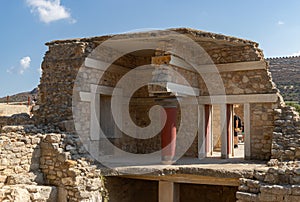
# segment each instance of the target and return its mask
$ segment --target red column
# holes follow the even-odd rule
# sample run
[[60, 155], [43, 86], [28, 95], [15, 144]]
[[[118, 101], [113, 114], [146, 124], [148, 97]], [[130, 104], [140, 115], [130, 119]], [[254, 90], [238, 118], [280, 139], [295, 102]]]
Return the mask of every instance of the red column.
[[176, 139], [176, 124], [177, 112], [177, 108], [175, 107], [165, 107], [164, 109], [166, 113], [167, 117], [166, 123], [165, 124], [162, 130], [161, 135], [161, 141], [162, 153], [161, 151], [162, 157], [162, 161], [172, 161], [172, 160], [175, 155]]
[[227, 153], [228, 155], [232, 154], [232, 105], [228, 104], [226, 106], [226, 122], [227, 126], [226, 124], [227, 130]]

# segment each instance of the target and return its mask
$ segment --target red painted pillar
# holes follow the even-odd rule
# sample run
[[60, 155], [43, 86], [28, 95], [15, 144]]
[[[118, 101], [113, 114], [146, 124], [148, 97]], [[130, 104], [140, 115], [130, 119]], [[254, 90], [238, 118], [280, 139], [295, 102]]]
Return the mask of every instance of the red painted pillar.
[[167, 117], [166, 122], [162, 130], [161, 135], [161, 144], [162, 150], [161, 155], [162, 153], [162, 161], [172, 161], [175, 155], [176, 139], [176, 124], [177, 112], [177, 108], [175, 107], [164, 107]]
[[226, 124], [227, 130], [227, 154], [230, 155], [232, 154], [232, 147], [233, 149], [232, 144], [232, 105], [228, 104], [226, 106], [226, 122], [227, 126]]

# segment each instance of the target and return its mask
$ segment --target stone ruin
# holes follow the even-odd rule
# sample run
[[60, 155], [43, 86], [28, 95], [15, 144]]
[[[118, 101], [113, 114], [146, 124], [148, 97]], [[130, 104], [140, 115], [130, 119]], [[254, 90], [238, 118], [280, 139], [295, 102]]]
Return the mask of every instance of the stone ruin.
[[[53, 41], [45, 44], [49, 47], [42, 63], [42, 75], [39, 87], [38, 102], [39, 107], [32, 119], [24, 118], [15, 122], [9, 117], [0, 117], [1, 128], [0, 143], [0, 201], [181, 201], [196, 201], [200, 198], [206, 201], [300, 201], [300, 169], [298, 159], [300, 155], [300, 129], [299, 114], [291, 107], [286, 106], [272, 79], [269, 67], [257, 43], [242, 39], [185, 28], [174, 29], [76, 39]], [[163, 139], [160, 132], [148, 139], [138, 138], [142, 135], [136, 130], [134, 138], [125, 132], [129, 127], [129, 118], [138, 128], [146, 128], [151, 125], [154, 117], [161, 123], [163, 116], [157, 111], [151, 111], [158, 103], [166, 109], [170, 107], [178, 109], [173, 118], [177, 124], [176, 151], [174, 155], [179, 155], [174, 165], [163, 166], [159, 163], [140, 165], [119, 163], [126, 158], [112, 158], [121, 150], [131, 154], [148, 154], [160, 151]], [[233, 112], [242, 118], [244, 126], [244, 145], [243, 155], [236, 159], [237, 153], [233, 146]], [[141, 83], [130, 95], [128, 106], [119, 100], [125, 100], [126, 87]], [[114, 117], [111, 107], [115, 90], [117, 95], [118, 116]], [[135, 71], [123, 87], [118, 84], [130, 71]], [[97, 160], [97, 155], [107, 156], [107, 161], [112, 164]], [[107, 144], [113, 145], [113, 149], [107, 148]]]

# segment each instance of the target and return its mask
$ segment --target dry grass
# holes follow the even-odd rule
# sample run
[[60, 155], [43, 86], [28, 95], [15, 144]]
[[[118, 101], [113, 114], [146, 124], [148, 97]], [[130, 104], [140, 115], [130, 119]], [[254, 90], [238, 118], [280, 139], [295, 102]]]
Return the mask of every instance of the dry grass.
[[0, 103], [0, 116], [10, 116], [14, 114], [25, 113], [29, 113], [29, 107], [26, 106], [28, 105], [20, 105], [8, 104]]

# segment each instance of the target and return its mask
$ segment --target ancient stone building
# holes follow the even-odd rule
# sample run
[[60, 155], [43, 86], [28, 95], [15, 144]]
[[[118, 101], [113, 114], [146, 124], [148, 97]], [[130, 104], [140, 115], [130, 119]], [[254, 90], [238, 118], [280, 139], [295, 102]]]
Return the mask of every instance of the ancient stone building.
[[[93, 201], [102, 201], [108, 198], [113, 201], [196, 201], [200, 198], [205, 201], [296, 201], [300, 199], [300, 174], [297, 160], [300, 155], [300, 128], [299, 115], [290, 107], [286, 107], [272, 80], [268, 65], [257, 43], [242, 39], [185, 28], [169, 30], [122, 34], [88, 38], [53, 41], [46, 44], [49, 48], [45, 55], [42, 65], [43, 72], [39, 88], [38, 109], [34, 115], [34, 125], [18, 126], [4, 126], [1, 131], [0, 148], [1, 165], [0, 170], [0, 199], [10, 201], [19, 199], [21, 195], [26, 195], [26, 200]], [[240, 115], [244, 125], [244, 138], [239, 150], [233, 148], [233, 113]], [[20, 180], [18, 176], [26, 176], [27, 181]]]
[[[166, 78], [159, 78], [162, 80], [151, 80], [147, 86], [143, 86], [134, 93], [130, 103], [130, 116], [139, 127], [146, 127], [150, 121], [146, 114], [152, 106], [156, 104], [155, 99], [164, 93], [171, 93], [173, 87], [162, 89], [156, 89], [150, 86], [150, 83], [159, 83], [166, 86], [174, 84], [175, 94], [187, 94], [180, 97], [188, 97], [188, 90], [194, 90], [199, 106], [199, 113], [207, 116], [199, 130], [198, 135], [186, 155], [195, 157], [206, 156], [211, 152], [211, 146], [206, 147], [204, 151], [199, 151], [197, 139], [202, 138], [209, 137], [212, 132], [212, 128], [204, 133], [200, 130], [210, 127], [213, 105], [220, 106], [222, 120], [226, 118], [227, 129], [221, 132], [224, 140], [230, 135], [231, 119], [225, 115], [232, 113], [232, 104], [243, 104], [245, 120], [245, 145], [246, 149], [245, 157], [251, 159], [269, 159], [271, 155], [271, 142], [273, 123], [273, 109], [277, 107], [278, 98], [277, 91], [273, 86], [268, 68], [261, 51], [257, 48], [258, 44], [250, 41], [187, 29], [175, 29], [177, 36], [169, 31], [165, 33], [156, 33], [158, 36], [148, 39], [152, 33], [134, 34], [98, 37], [86, 39], [55, 41], [48, 43], [49, 48], [42, 65], [43, 73], [40, 86], [40, 109], [37, 115], [44, 123], [56, 123], [73, 120], [72, 103], [73, 98], [73, 107], [77, 107], [76, 111], [84, 121], [78, 120], [76, 129], [87, 136], [97, 133], [93, 117], [98, 117], [106, 113], [98, 109], [101, 104], [109, 101], [112, 91], [122, 77], [134, 68], [147, 65], [158, 66], [162, 64], [177, 72], [189, 82], [185, 85], [177, 76], [170, 79]], [[160, 137], [156, 136], [143, 142], [129, 137], [120, 131], [110, 137], [119, 147], [130, 152], [141, 153], [156, 151], [160, 148]], [[119, 48], [129, 47], [131, 43], [137, 43], [145, 40], [152, 43], [152, 50], [132, 50], [118, 58], [104, 71], [105, 65], [116, 56], [109, 56], [105, 53], [97, 54], [97, 46], [108, 39], [110, 44], [117, 43]], [[190, 51], [187, 47], [186, 50], [177, 47], [191, 41], [184, 41], [174, 45], [164, 38], [167, 33], [172, 38], [184, 36], [195, 41], [195, 46], [200, 45], [199, 56], [183, 55]], [[222, 155], [226, 157], [231, 154], [231, 141], [223, 141]], [[149, 68], [151, 72], [155, 70], [158, 75], [162, 70]], [[212, 140], [206, 139], [207, 145], [211, 145]], [[135, 73], [147, 74], [146, 70]], [[75, 81], [78, 81], [78, 86], [74, 88]], [[121, 51], [125, 50], [109, 50], [114, 52]], [[174, 55], [175, 50], [181, 55]], [[96, 57], [103, 57], [103, 62]], [[168, 95], [169, 99], [176, 96]]]

